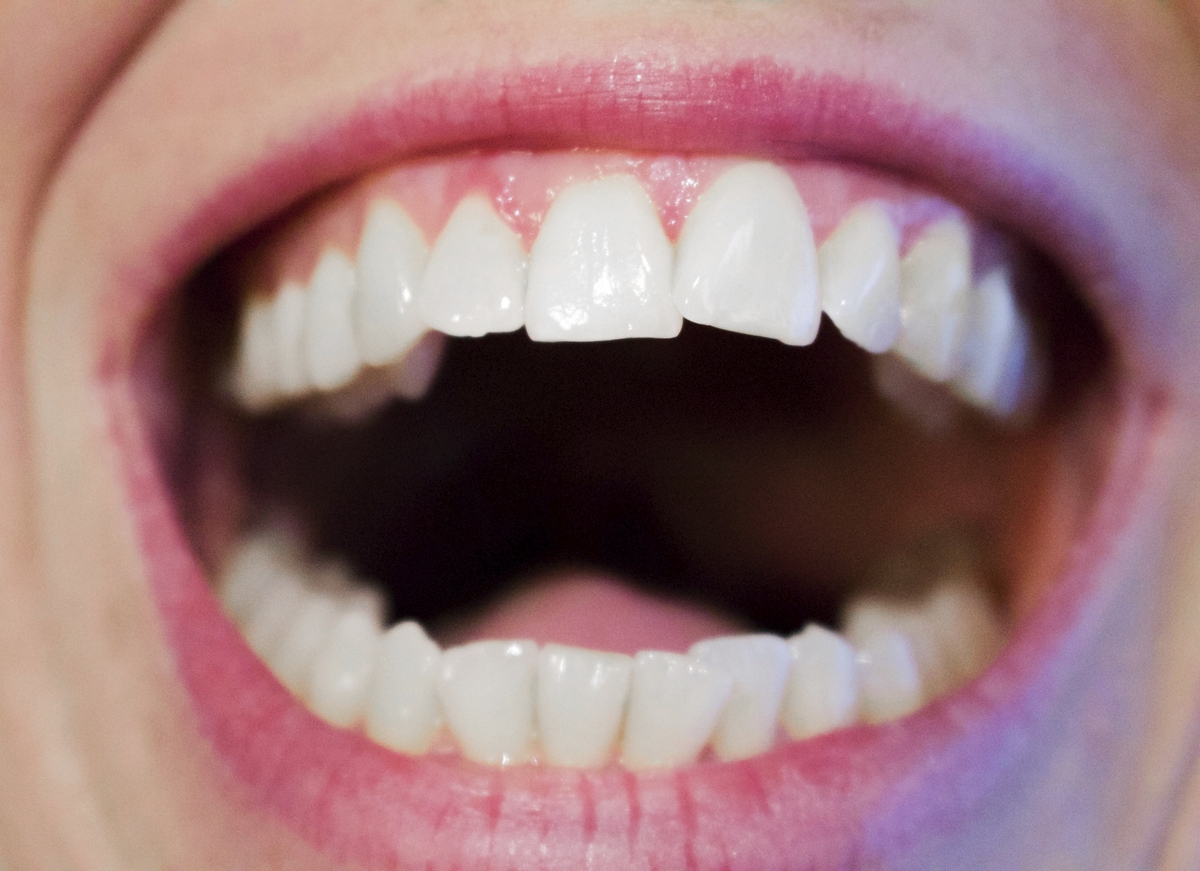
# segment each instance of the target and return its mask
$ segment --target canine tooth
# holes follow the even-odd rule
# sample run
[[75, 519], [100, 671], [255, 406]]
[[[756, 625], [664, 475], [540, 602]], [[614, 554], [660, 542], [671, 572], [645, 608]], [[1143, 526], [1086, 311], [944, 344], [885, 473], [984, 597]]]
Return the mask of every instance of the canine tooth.
[[379, 649], [377, 666], [366, 715], [366, 732], [375, 741], [400, 752], [416, 755], [426, 752], [431, 745], [441, 724], [441, 713], [437, 695], [437, 683], [441, 660], [441, 650], [416, 622], [408, 621], [394, 626], [384, 634]]
[[919, 671], [910, 640], [906, 634], [896, 629], [880, 629], [872, 628], [850, 637], [856, 648], [860, 679], [862, 710], [867, 721], [878, 724], [900, 718], [918, 709], [924, 701]]
[[362, 608], [348, 607], [338, 616], [314, 660], [311, 681], [308, 690], [309, 704], [314, 713], [336, 726], [349, 727], [358, 723], [364, 715], [368, 691], [373, 674], [381, 635], [381, 628], [377, 616]]
[[798, 740], [818, 735], [856, 723], [859, 715], [859, 680], [855, 650], [841, 635], [811, 623], [800, 633], [789, 639], [788, 644], [793, 661], [783, 705], [782, 722], [789, 735]]
[[767, 634], [757, 634], [706, 639], [692, 646], [688, 654], [704, 663], [732, 675], [732, 690], [710, 741], [719, 759], [729, 761], [747, 758], [769, 750], [775, 740], [780, 706], [791, 663], [791, 656], [787, 643], [780, 637]]
[[519, 764], [530, 759], [534, 735], [534, 685], [537, 663], [537, 646], [532, 640], [480, 641], [444, 651], [438, 685], [439, 696], [447, 723], [465, 756], [477, 762], [493, 765]]
[[534, 341], [599, 341], [622, 338], [649, 337], [669, 338], [678, 335], [683, 321], [671, 298], [673, 252], [651, 200], [634, 177], [625, 175], [615, 175], [567, 188], [558, 195], [548, 211], [531, 252], [525, 315], [527, 332]]
[[275, 366], [276, 353], [272, 319], [272, 305], [270, 299], [260, 294], [253, 294], [246, 300], [241, 319], [235, 388], [238, 398], [246, 405], [252, 408], [264, 405], [273, 398], [277, 390]]
[[694, 761], [711, 736], [732, 689], [733, 679], [728, 673], [709, 666], [692, 657], [661, 651], [641, 651], [635, 657], [622, 751], [622, 763], [629, 769], [672, 767]]
[[971, 242], [967, 226], [957, 218], [940, 221], [925, 230], [900, 263], [901, 327], [895, 350], [921, 373], [934, 381], [945, 381], [958, 371], [970, 294], [971, 270]]
[[825, 311], [844, 336], [872, 353], [881, 353], [892, 347], [899, 333], [901, 321], [899, 294], [899, 234], [891, 219], [878, 203], [867, 202], [853, 208], [820, 247], [817, 257], [823, 306]]
[[967, 401], [1004, 415], [1012, 413], [1022, 402], [1029, 386], [1027, 353], [1029, 349], [1029, 332], [1013, 296], [1010, 278], [1005, 269], [996, 269], [987, 274], [975, 288], [969, 314], [969, 324], [964, 351], [964, 369], [954, 378], [954, 383]]
[[575, 767], [599, 767], [606, 763], [614, 752], [629, 694], [633, 660], [628, 656], [557, 645], [547, 645], [539, 652], [537, 680], [537, 705], [539, 733], [545, 758], [550, 764]]
[[275, 348], [276, 382], [282, 394], [292, 396], [305, 392], [309, 385], [304, 350], [304, 334], [308, 301], [306, 289], [298, 283], [289, 281], [281, 287], [272, 304], [272, 326]]
[[527, 259], [519, 238], [501, 219], [486, 199], [478, 195], [465, 197], [455, 209], [433, 248], [417, 298], [417, 307], [426, 325], [452, 336], [480, 336], [493, 332], [511, 332], [523, 326]]
[[405, 211], [392, 201], [380, 200], [372, 206], [365, 223], [357, 255], [357, 276], [358, 292], [355, 298], [354, 320], [359, 346], [364, 362], [374, 366], [382, 366], [399, 358], [416, 342], [426, 329], [416, 310], [415, 297], [428, 261], [429, 253], [423, 235]]
[[311, 383], [321, 390], [332, 390], [350, 382], [362, 365], [353, 326], [352, 314], [356, 289], [355, 267], [341, 251], [330, 249], [322, 256], [311, 278], [304, 334], [304, 344], [307, 369]]
[[808, 345], [816, 336], [820, 323], [821, 305], [817, 279], [817, 256], [807, 210], [791, 179], [781, 168], [768, 163], [745, 163], [728, 170], [700, 198], [686, 220], [679, 239], [674, 290], [675, 305], [687, 320], [733, 331], [774, 338], [793, 345]]

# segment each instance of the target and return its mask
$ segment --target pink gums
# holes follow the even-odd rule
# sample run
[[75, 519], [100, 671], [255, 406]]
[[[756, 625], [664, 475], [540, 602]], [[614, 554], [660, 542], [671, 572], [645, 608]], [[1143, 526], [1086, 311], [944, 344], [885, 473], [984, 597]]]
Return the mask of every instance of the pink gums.
[[[634, 154], [607, 151], [576, 150], [542, 153], [514, 151], [412, 160], [316, 198], [276, 230], [253, 257], [256, 283], [274, 287], [286, 280], [306, 281], [322, 251], [334, 246], [353, 256], [369, 207], [379, 199], [400, 204], [432, 243], [459, 202], [468, 195], [483, 195], [530, 249], [554, 197], [568, 186], [618, 174], [629, 174], [639, 181], [654, 204], [668, 238], [675, 242], [684, 221], [698, 199], [723, 172], [742, 161], [731, 157]], [[816, 241], [823, 241], [852, 207], [866, 200], [882, 203], [900, 229], [904, 246], [911, 243], [921, 228], [938, 219], [951, 216], [970, 221], [963, 211], [948, 201], [896, 177], [859, 167], [822, 161], [779, 162], [791, 178], [806, 205]]]

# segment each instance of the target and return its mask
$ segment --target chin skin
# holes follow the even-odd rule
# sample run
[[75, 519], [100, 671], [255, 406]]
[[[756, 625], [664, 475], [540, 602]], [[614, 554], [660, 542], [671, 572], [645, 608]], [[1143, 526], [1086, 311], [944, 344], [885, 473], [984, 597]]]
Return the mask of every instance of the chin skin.
[[[203, 735], [163, 626], [115, 421], [135, 413], [122, 379], [136, 322], [128, 313], [150, 304], [205, 256], [309, 190], [389, 162], [470, 118], [399, 127], [417, 92], [441, 113], [453, 114], [454, 99], [435, 100], [445, 82], [497, 82], [487, 70], [613, 68], [613, 58], [658, 68], [768, 57], [793, 71], [905, 85], [933, 115], [962, 117], [1008, 141], [1064, 185], [1104, 234], [1115, 265], [1095, 284], [1093, 305], [1126, 328], [1122, 377], [1155, 398], [1154, 432], [1139, 443], [1139, 481], [1093, 580], [1096, 590], [1055, 656], [1062, 668], [1027, 693], [1031, 708], [1004, 734], [1002, 764], [982, 766], [960, 795], [939, 794], [922, 779], [873, 808], [836, 867], [1090, 869], [1195, 869], [1200, 857], [1200, 459], [1200, 289], [1200, 203], [1198, 87], [1200, 5], [1055, 3], [843, 3], [507, 3], [369, 4], [352, 14], [341, 4], [86, 4], [47, 29], [42, 5], [14, 3], [0, 32], [0, 117], [19, 120], [0, 133], [0, 493], [0, 643], [0, 864], [13, 868], [331, 868], [314, 832], [297, 831], [251, 797]], [[1050, 247], [1083, 258], [1053, 227], [1049, 209], [1027, 218]], [[953, 190], [956, 169], [926, 165], [917, 150], [900, 160]], [[988, 202], [1017, 218], [1022, 205]]]

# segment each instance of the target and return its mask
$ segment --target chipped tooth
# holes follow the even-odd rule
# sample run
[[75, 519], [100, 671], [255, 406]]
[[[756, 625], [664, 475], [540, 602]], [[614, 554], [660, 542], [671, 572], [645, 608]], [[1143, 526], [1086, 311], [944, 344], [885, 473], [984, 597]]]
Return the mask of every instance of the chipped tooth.
[[534, 341], [594, 341], [641, 337], [672, 338], [679, 333], [683, 321], [671, 298], [673, 252], [651, 200], [636, 179], [627, 175], [616, 175], [570, 187], [561, 192], [548, 210], [531, 252], [525, 316], [527, 333]]
[[307, 391], [309, 384], [305, 358], [304, 337], [308, 301], [306, 289], [296, 282], [288, 281], [280, 288], [272, 304], [272, 328], [274, 339], [275, 378], [278, 389], [284, 396], [294, 396]]
[[366, 608], [347, 606], [335, 620], [313, 663], [311, 681], [308, 688], [308, 701], [313, 712], [334, 726], [347, 727], [355, 726], [364, 716], [368, 691], [375, 667], [382, 630], [378, 616]]
[[959, 368], [970, 297], [971, 273], [971, 242], [968, 229], [962, 219], [950, 218], [936, 223], [925, 230], [900, 263], [901, 329], [895, 348], [915, 369], [934, 381], [944, 381], [954, 375]]
[[862, 711], [867, 722], [877, 724], [897, 719], [918, 709], [924, 701], [919, 670], [910, 639], [904, 632], [896, 629], [870, 628], [855, 634], [847, 633], [856, 648], [860, 679]]
[[635, 658], [622, 751], [622, 764], [631, 769], [674, 767], [694, 762], [710, 737], [732, 690], [733, 680], [728, 673], [705, 664], [693, 657], [659, 651], [640, 651]]
[[394, 750], [413, 755], [422, 754], [430, 748], [441, 724], [441, 710], [437, 695], [437, 686], [441, 662], [441, 650], [416, 622], [407, 621], [394, 626], [385, 633], [380, 644], [375, 675], [366, 713], [366, 733], [375, 741]]
[[880, 204], [866, 201], [852, 209], [818, 250], [817, 259], [824, 310], [845, 337], [872, 353], [881, 353], [892, 347], [899, 333], [901, 322], [899, 294], [899, 234], [893, 222]]
[[310, 383], [322, 390], [330, 390], [349, 384], [363, 364], [357, 346], [352, 317], [356, 285], [354, 264], [341, 252], [330, 248], [321, 258], [311, 278], [304, 334], [305, 357]]
[[609, 761], [615, 748], [629, 694], [633, 663], [630, 656], [551, 644], [544, 647], [539, 654], [537, 680], [537, 703], [538, 725], [545, 761], [555, 765], [575, 767], [599, 767]]
[[798, 740], [821, 734], [856, 723], [859, 715], [859, 678], [856, 654], [849, 642], [838, 634], [813, 623], [787, 641], [792, 660], [792, 666], [783, 703], [782, 722], [789, 736]]
[[673, 296], [678, 309], [687, 320], [737, 332], [774, 338], [793, 345], [811, 344], [819, 328], [821, 305], [817, 279], [817, 256], [807, 210], [790, 177], [780, 168], [769, 163], [743, 163], [727, 171], [699, 199], [680, 232]]
[[1033, 364], [1028, 327], [1015, 301], [1009, 275], [1005, 269], [999, 268], [988, 273], [975, 288], [969, 315], [969, 324], [964, 349], [964, 369], [952, 380], [958, 391], [968, 401], [1002, 415], [1011, 414], [1032, 398], [1036, 370]]
[[355, 297], [354, 316], [355, 331], [363, 361], [373, 366], [382, 366], [397, 360], [420, 338], [427, 328], [416, 311], [415, 296], [429, 259], [429, 253], [422, 233], [403, 209], [392, 201], [380, 200], [373, 204], [366, 220], [357, 253], [357, 293]]
[[277, 384], [275, 360], [276, 356], [271, 299], [261, 294], [252, 294], [246, 301], [243, 308], [234, 386], [238, 399], [249, 408], [257, 408], [267, 405], [275, 396], [278, 389]]
[[728, 673], [732, 678], [731, 692], [711, 739], [711, 744], [718, 758], [728, 761], [743, 759], [765, 752], [774, 744], [780, 707], [791, 663], [791, 655], [787, 643], [778, 636], [765, 634], [713, 638], [698, 642], [690, 648], [689, 655], [710, 666]]
[[515, 331], [523, 325], [527, 261], [520, 239], [482, 196], [472, 195], [460, 201], [434, 246], [417, 297], [417, 307], [425, 324], [449, 335], [478, 337], [488, 333]]
[[443, 651], [438, 690], [444, 716], [464, 755], [477, 762], [493, 765], [519, 764], [528, 760], [532, 752], [534, 735], [534, 685], [536, 674], [538, 648], [532, 640], [481, 641]]

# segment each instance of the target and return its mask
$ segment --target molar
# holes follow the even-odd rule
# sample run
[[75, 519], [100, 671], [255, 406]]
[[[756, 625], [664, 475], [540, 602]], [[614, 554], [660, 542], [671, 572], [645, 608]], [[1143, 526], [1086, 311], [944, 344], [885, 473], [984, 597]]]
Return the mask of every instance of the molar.
[[535, 341], [594, 341], [641, 337], [670, 338], [678, 335], [683, 321], [670, 295], [674, 255], [651, 199], [632, 176], [616, 175], [569, 187], [557, 196], [547, 213], [531, 252], [525, 317], [527, 333]]
[[356, 263], [358, 292], [355, 299], [354, 316], [355, 330], [363, 361], [372, 366], [383, 366], [400, 359], [425, 331], [426, 327], [416, 312], [415, 295], [425, 270], [429, 254], [423, 235], [407, 213], [393, 202], [381, 200], [374, 203], [366, 219], [358, 250]]
[[868, 202], [856, 206], [822, 244], [817, 255], [823, 305], [825, 311], [844, 336], [873, 354], [887, 351], [896, 341], [901, 325], [899, 247], [899, 234], [892, 220], [878, 203]]
[[1033, 353], [1029, 327], [1015, 301], [1010, 277], [1006, 269], [998, 268], [988, 273], [974, 289], [968, 319], [968, 330], [964, 348], [963, 370], [951, 381], [957, 393], [969, 402], [1003, 416], [1011, 415], [1032, 402], [1036, 393], [1038, 369]]
[[447, 723], [465, 756], [477, 762], [490, 765], [512, 765], [528, 761], [532, 754], [535, 731], [534, 696], [538, 648], [532, 640], [482, 641], [446, 650], [443, 654], [438, 687], [439, 697]]
[[527, 258], [519, 239], [483, 197], [473, 194], [460, 201], [433, 248], [417, 298], [417, 307], [426, 325], [449, 335], [478, 337], [490, 332], [510, 332], [523, 327]]
[[609, 761], [617, 742], [629, 695], [633, 666], [632, 658], [622, 654], [601, 652], [552, 644], [544, 647], [539, 654], [537, 682], [538, 727], [545, 760], [554, 765], [577, 767], [599, 767]]
[[726, 172], [699, 199], [680, 232], [673, 299], [683, 316], [691, 321], [743, 333], [774, 338], [793, 345], [807, 345], [816, 338], [821, 313], [816, 266], [817, 258], [807, 210], [787, 173], [770, 163], [745, 163]]

